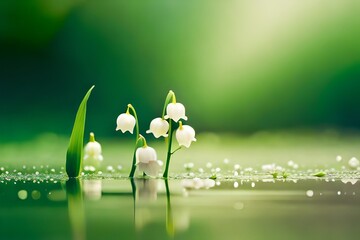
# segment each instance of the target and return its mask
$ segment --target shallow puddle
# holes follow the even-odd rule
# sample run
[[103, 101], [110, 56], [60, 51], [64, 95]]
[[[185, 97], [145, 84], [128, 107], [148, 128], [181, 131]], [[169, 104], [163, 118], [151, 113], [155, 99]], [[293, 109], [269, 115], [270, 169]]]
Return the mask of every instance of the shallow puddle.
[[226, 237], [228, 239], [352, 239], [360, 233], [357, 222], [360, 217], [360, 196], [359, 183], [353, 179], [333, 180], [329, 179], [307, 180], [279, 180], [265, 179], [253, 181], [249, 180], [205, 181], [200, 179], [184, 180], [139, 179], [132, 181], [125, 179], [53, 181], [21, 181], [9, 180], [0, 184], [0, 225], [1, 239], [172, 239], [218, 239]]

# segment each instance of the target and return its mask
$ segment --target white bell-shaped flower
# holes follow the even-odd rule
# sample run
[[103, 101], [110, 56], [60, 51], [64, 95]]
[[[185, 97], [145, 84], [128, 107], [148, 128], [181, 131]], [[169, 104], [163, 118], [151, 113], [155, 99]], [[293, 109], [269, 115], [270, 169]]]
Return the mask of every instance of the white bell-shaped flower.
[[150, 161], [147, 163], [141, 163], [141, 161], [138, 165], [138, 169], [146, 174], [146, 175], [155, 177], [158, 176], [159, 173], [161, 169], [161, 167], [158, 162], [159, 161]]
[[150, 129], [145, 132], [147, 133], [151, 133], [157, 138], [161, 137], [159, 136], [167, 137], [168, 135], [167, 133], [169, 129], [169, 123], [165, 120], [161, 118], [156, 118], [152, 120], [150, 124]]
[[148, 163], [151, 161], [156, 161], [157, 159], [157, 154], [154, 148], [150, 147], [146, 145], [142, 147], [139, 147], [136, 151], [136, 157], [137, 163]]
[[93, 133], [90, 133], [90, 140], [86, 145], [84, 151], [85, 152], [84, 157], [84, 166], [88, 166], [99, 167], [103, 160], [101, 144], [96, 141]]
[[181, 119], [186, 120], [188, 119], [186, 115], [185, 114], [185, 108], [183, 104], [179, 103], [169, 103], [166, 108], [167, 116], [166, 114], [164, 118], [167, 119], [169, 118], [177, 122]]
[[134, 116], [127, 112], [128, 113], [123, 113], [118, 116], [117, 120], [117, 124], [116, 131], [121, 130], [123, 134], [124, 133], [127, 131], [129, 131], [132, 135], [136, 122], [136, 120]]
[[161, 167], [159, 163], [158, 164], [157, 155], [155, 149], [151, 148], [146, 145], [143, 147], [141, 147], [136, 150], [136, 155], [137, 165], [140, 171], [144, 172], [146, 175], [151, 176], [156, 176], [159, 172]]
[[180, 146], [184, 146], [187, 148], [189, 148], [191, 144], [191, 142], [196, 141], [195, 135], [195, 131], [191, 126], [187, 125], [182, 125], [182, 123], [180, 120], [180, 125], [176, 132], [176, 138]]

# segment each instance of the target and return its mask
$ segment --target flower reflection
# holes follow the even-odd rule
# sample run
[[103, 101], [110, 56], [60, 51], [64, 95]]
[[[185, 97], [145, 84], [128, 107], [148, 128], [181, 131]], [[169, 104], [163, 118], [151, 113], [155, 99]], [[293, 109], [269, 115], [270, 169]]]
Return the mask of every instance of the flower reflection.
[[83, 185], [83, 191], [86, 198], [92, 200], [101, 200], [102, 190], [101, 180], [84, 180]]
[[206, 179], [194, 178], [192, 179], [185, 179], [181, 181], [182, 186], [186, 189], [198, 189], [203, 188], [207, 189], [211, 188], [215, 186], [215, 181], [212, 179]]
[[159, 184], [158, 179], [137, 179], [136, 182], [137, 189], [136, 193], [138, 201], [142, 201], [147, 202], [150, 200], [156, 200], [157, 198], [158, 186]]
[[133, 188], [134, 206], [134, 221], [136, 230], [141, 230], [155, 222], [160, 221], [164, 219], [162, 203], [163, 205], [164, 196], [166, 196], [165, 222], [167, 234], [172, 237], [175, 235], [175, 230], [180, 231], [186, 230], [190, 224], [190, 213], [182, 209], [175, 209], [175, 213], [173, 210], [169, 182], [166, 180], [163, 181], [159, 179], [140, 179], [136, 180], [131, 180], [132, 190]]
[[159, 179], [139, 179], [135, 181], [132, 181], [132, 185], [134, 201], [134, 220], [136, 229], [141, 229], [145, 226], [157, 219], [156, 215], [158, 214], [158, 211], [154, 211], [154, 206], [157, 199], [158, 183]]

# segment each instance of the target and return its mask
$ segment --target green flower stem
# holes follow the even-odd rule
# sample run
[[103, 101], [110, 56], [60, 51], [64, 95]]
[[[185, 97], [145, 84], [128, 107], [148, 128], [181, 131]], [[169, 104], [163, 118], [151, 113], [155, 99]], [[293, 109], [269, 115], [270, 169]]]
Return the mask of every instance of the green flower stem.
[[173, 102], [175, 101], [176, 103], [176, 98], [174, 92], [171, 90], [170, 90], [165, 100], [162, 114], [162, 118], [163, 120], [166, 112], [167, 105], [172, 101]]
[[171, 154], [173, 154], [182, 148], [181, 146], [179, 147], [172, 152]]
[[173, 131], [172, 125], [172, 121], [170, 118], [169, 123], [169, 131], [168, 148], [167, 152], [166, 165], [165, 170], [163, 176], [163, 178], [167, 179], [168, 178], [168, 174], [170, 159], [172, 154], [171, 149], [172, 145]]
[[127, 111], [128, 113], [129, 109], [131, 110], [135, 118], [136, 122], [135, 126], [136, 128], [136, 132], [135, 147], [133, 155], [132, 167], [129, 176], [129, 178], [133, 178], [135, 173], [136, 167], [136, 155], [137, 145], [139, 137], [139, 127], [137, 114], [135, 108], [130, 104], [128, 104], [128, 108]]

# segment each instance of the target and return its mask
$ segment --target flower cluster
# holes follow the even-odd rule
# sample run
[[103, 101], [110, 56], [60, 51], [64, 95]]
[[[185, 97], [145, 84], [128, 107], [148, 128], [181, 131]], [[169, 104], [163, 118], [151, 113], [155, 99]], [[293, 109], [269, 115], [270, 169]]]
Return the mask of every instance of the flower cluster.
[[[169, 164], [172, 153], [173, 154], [183, 146], [189, 148], [192, 142], [196, 141], [195, 135], [195, 131], [190, 125], [183, 125], [181, 119], [186, 121], [188, 119], [185, 113], [185, 108], [183, 104], [176, 102], [175, 93], [170, 90], [166, 98], [163, 110], [162, 117], [158, 117], [152, 120], [149, 129], [145, 132], [153, 134], [155, 138], [163, 137], [168, 138], [168, 148], [166, 162], [166, 167], [163, 176], [166, 179], [168, 175]], [[116, 130], [121, 130], [124, 134], [127, 130], [132, 134], [135, 127], [136, 127], [136, 138], [132, 169], [130, 173], [130, 177], [133, 177], [136, 166], [147, 175], [152, 176], [157, 176], [161, 166], [160, 166], [155, 149], [147, 146], [145, 138], [139, 134], [138, 120], [134, 107], [130, 104], [129, 104], [126, 112], [119, 115], [117, 119], [117, 125]], [[179, 146], [175, 151], [171, 152], [173, 132], [176, 129], [176, 139], [179, 145]], [[131, 109], [133, 114], [129, 114]], [[177, 129], [173, 126], [178, 125]]]

